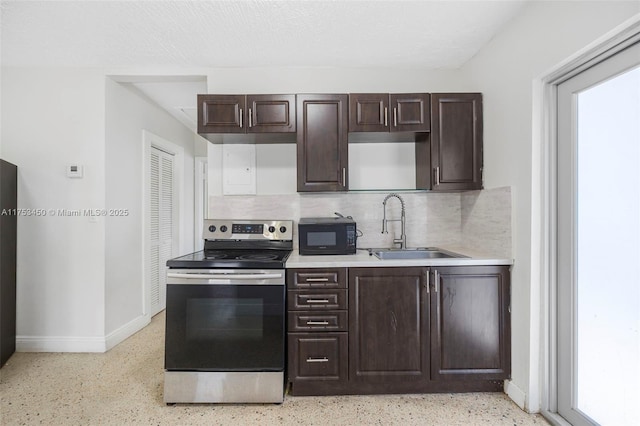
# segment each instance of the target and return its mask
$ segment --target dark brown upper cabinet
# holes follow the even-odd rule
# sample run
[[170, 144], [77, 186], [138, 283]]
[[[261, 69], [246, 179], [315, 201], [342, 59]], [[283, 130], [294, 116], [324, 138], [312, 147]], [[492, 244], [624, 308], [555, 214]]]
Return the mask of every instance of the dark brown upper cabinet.
[[295, 95], [206, 95], [198, 95], [198, 133], [204, 134], [211, 133], [296, 133], [296, 110]]
[[360, 93], [349, 95], [349, 132], [426, 132], [430, 130], [430, 95], [426, 93], [406, 94], [389, 94], [383, 93], [367, 94]]
[[297, 96], [297, 192], [320, 191], [347, 191], [348, 184], [348, 96], [344, 94], [305, 94]]
[[416, 189], [431, 189], [435, 191], [449, 191], [482, 189], [483, 141], [482, 93], [431, 93], [431, 131], [429, 135], [416, 139]]

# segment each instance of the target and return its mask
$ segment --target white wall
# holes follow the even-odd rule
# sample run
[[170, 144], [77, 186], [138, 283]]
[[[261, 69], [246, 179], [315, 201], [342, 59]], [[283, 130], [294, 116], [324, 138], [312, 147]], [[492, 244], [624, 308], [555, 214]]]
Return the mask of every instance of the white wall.
[[[142, 228], [141, 209], [142, 128], [146, 128], [185, 147], [184, 180], [185, 184], [184, 217], [180, 222], [181, 252], [188, 252], [193, 246], [193, 152], [196, 139], [190, 131], [163, 110], [107, 78], [101, 69], [44, 68], [6, 68], [2, 70], [2, 126], [3, 158], [19, 166], [18, 208], [24, 209], [18, 221], [17, 350], [22, 351], [103, 351], [135, 331], [130, 325], [141, 326], [142, 300]], [[129, 217], [89, 217], [85, 209], [127, 208]], [[84, 169], [83, 179], [66, 178], [65, 169], [68, 164], [80, 164]]]
[[[100, 209], [105, 207], [104, 90], [104, 75], [97, 70], [53, 69], [21, 69], [3, 68], [2, 73], [2, 124], [3, 157], [18, 166], [18, 208], [23, 209], [44, 209], [46, 216], [31, 216], [26, 212], [18, 218], [17, 289], [17, 350], [99, 350], [103, 349], [105, 299], [105, 235], [103, 217], [92, 223], [89, 217], [68, 217], [57, 215], [56, 209]], [[66, 178], [65, 166], [75, 162], [84, 166], [84, 177], [80, 179]]]
[[538, 330], [540, 282], [532, 282], [532, 270], [538, 266], [531, 264], [531, 257], [539, 248], [531, 246], [531, 214], [538, 214], [539, 206], [532, 205], [532, 152], [540, 148], [532, 145], [533, 81], [546, 71], [640, 11], [640, 2], [596, 2], [577, 1], [573, 2], [532, 2], [499, 34], [461, 69], [473, 90], [484, 92], [484, 178], [486, 187], [510, 185], [513, 191], [513, 241], [515, 264], [512, 271], [512, 386], [509, 392], [514, 399], [530, 411], [538, 411], [540, 406], [539, 347]]
[[142, 287], [143, 283], [143, 231], [142, 227], [143, 171], [143, 156], [142, 129], [147, 130], [164, 139], [184, 148], [184, 161], [181, 168], [183, 172], [183, 194], [182, 215], [179, 222], [180, 230], [180, 255], [193, 251], [194, 227], [194, 206], [193, 197], [194, 175], [194, 134], [172, 116], [125, 83], [118, 83], [106, 77], [106, 208], [125, 209], [130, 213], [125, 217], [109, 217], [106, 221], [106, 312], [105, 331], [107, 335], [130, 323], [145, 324], [140, 319], [143, 315]]

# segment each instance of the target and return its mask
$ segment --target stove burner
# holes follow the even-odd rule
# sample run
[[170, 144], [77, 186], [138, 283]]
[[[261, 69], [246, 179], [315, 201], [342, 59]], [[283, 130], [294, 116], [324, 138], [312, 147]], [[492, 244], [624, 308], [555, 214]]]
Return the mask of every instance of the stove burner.
[[239, 256], [238, 259], [243, 260], [257, 260], [261, 261], [266, 260], [274, 260], [278, 258], [279, 257], [275, 254], [263, 254], [257, 253], [259, 254], [248, 254]]
[[223, 253], [205, 253], [205, 258], [208, 259], [222, 259], [227, 258], [227, 254]]

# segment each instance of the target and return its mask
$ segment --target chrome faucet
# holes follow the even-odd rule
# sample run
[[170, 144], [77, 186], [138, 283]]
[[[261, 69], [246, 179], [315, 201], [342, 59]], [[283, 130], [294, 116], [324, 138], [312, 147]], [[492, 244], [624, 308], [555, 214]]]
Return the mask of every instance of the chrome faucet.
[[[388, 233], [387, 226], [387, 222], [397, 221], [401, 222], [401, 234], [400, 238], [394, 238], [393, 241], [394, 244], [399, 244], [401, 250], [406, 248], [405, 221], [405, 206], [404, 201], [401, 196], [395, 193], [391, 193], [384, 198], [383, 205], [383, 214], [382, 229], [382, 233]], [[401, 219], [386, 219], [386, 204], [388, 200], [393, 197], [399, 199], [402, 208], [401, 213]]]

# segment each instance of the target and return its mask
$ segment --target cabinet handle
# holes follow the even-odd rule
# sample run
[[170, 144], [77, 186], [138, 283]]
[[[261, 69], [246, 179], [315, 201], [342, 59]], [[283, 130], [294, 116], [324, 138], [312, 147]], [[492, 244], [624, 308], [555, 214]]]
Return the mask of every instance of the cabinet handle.
[[249, 128], [253, 127], [252, 126], [252, 110], [253, 109], [249, 108], [248, 116], [249, 122]]
[[346, 187], [346, 168], [343, 167], [342, 170], [342, 183], [343, 187]]
[[312, 304], [324, 304], [329, 303], [329, 300], [327, 299], [307, 299], [306, 302]]
[[307, 277], [306, 282], [328, 282], [329, 280], [330, 279], [325, 277], [323, 278], [308, 278]]
[[239, 110], [239, 127], [242, 128], [243, 126], [243, 110], [241, 107]]
[[434, 270], [434, 288], [436, 293], [438, 292], [439, 280], [439, 274], [437, 270]]
[[327, 321], [307, 321], [306, 324], [309, 325], [329, 325], [329, 322]]
[[428, 295], [430, 292], [430, 272], [426, 272], [426, 289]]
[[384, 109], [384, 126], [387, 127], [388, 127], [388, 109], [386, 106]]
[[394, 107], [394, 127], [397, 127], [398, 118], [397, 107]]
[[320, 363], [329, 362], [328, 358], [325, 357], [321, 358], [312, 358], [310, 357], [306, 359], [307, 364], [308, 363]]
[[440, 185], [440, 178], [439, 165], [435, 170], [435, 181], [436, 181], [435, 185]]

